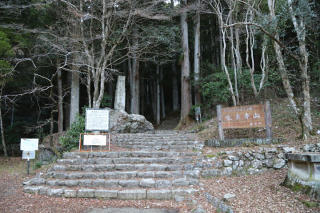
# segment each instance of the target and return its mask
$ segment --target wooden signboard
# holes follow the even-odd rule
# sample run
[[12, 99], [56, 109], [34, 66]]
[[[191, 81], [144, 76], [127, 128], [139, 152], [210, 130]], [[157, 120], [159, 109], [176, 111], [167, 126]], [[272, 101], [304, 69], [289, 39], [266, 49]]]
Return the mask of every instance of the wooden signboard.
[[109, 131], [109, 110], [107, 109], [91, 109], [87, 108], [86, 111], [86, 118], [85, 127], [86, 131]]
[[268, 138], [272, 138], [271, 127], [271, 120], [270, 103], [267, 101], [265, 105], [259, 104], [261, 105], [254, 105], [242, 106], [230, 107], [222, 108], [219, 104], [217, 107], [218, 126], [219, 130], [219, 136], [220, 140], [224, 139], [223, 129], [244, 128], [266, 128]]

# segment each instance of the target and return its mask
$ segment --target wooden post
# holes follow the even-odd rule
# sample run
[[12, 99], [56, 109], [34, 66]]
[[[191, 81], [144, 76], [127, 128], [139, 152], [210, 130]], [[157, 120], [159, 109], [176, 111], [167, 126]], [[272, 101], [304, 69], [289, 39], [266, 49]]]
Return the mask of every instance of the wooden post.
[[222, 124], [222, 118], [221, 109], [222, 109], [221, 105], [217, 105], [217, 114], [218, 126], [219, 138], [220, 140], [224, 140], [224, 134]]
[[265, 114], [266, 134], [267, 138], [272, 138], [272, 120], [271, 111], [270, 102], [268, 101], [266, 101], [265, 106]]

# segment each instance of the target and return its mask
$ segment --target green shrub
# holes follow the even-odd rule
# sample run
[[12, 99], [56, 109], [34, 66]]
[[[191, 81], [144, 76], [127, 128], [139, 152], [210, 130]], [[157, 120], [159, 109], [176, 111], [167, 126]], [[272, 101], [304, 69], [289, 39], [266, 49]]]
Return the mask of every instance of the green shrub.
[[62, 145], [63, 149], [63, 151], [69, 151], [74, 148], [78, 147], [79, 143], [79, 139], [80, 133], [83, 133], [85, 128], [85, 116], [83, 115], [79, 115], [76, 120], [71, 126], [64, 136], [60, 137], [60, 144]]

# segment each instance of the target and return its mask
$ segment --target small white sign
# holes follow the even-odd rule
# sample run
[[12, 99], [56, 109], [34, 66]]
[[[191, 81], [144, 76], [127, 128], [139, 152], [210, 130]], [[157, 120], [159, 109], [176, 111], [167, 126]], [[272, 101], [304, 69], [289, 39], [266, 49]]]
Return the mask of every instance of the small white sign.
[[22, 155], [22, 159], [29, 159], [27, 160], [31, 159], [35, 159], [35, 151], [23, 151]]
[[106, 146], [107, 140], [107, 139], [106, 135], [84, 135], [84, 145], [88, 145], [101, 146]]
[[31, 139], [33, 138], [21, 138], [20, 150], [27, 151], [31, 151], [38, 150], [38, 147], [39, 139], [35, 138]]
[[85, 129], [88, 131], [108, 131], [109, 129], [109, 110], [107, 109], [86, 109], [86, 116]]

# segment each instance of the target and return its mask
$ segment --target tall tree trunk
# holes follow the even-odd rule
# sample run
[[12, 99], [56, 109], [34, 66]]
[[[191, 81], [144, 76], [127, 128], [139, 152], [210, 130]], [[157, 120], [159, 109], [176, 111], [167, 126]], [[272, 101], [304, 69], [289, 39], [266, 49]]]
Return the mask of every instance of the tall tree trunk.
[[160, 105], [160, 82], [159, 78], [160, 74], [160, 66], [161, 65], [157, 64], [156, 77], [157, 77], [156, 80], [156, 113], [157, 111], [156, 116], [157, 114], [156, 119], [156, 124], [159, 125], [160, 123], [160, 118], [161, 120], [160, 114], [161, 116]]
[[6, 145], [4, 131], [3, 120], [2, 115], [2, 111], [1, 107], [2, 99], [1, 101], [2, 97], [2, 93], [4, 86], [3, 84], [0, 89], [0, 123], [1, 135], [1, 139], [4, 153], [5, 157], [9, 157], [8, 156]]
[[296, 17], [297, 15], [293, 9], [292, 0], [288, 0], [289, 9], [291, 16], [291, 20], [292, 20], [299, 43], [299, 52], [300, 56], [299, 65], [301, 72], [302, 83], [303, 103], [303, 114], [302, 116], [303, 128], [304, 126], [302, 135], [305, 140], [309, 137], [312, 130], [311, 108], [310, 99], [310, 85], [309, 87], [310, 82], [308, 74], [308, 59], [309, 55], [307, 51], [306, 44], [306, 29], [304, 21], [304, 20], [301, 16], [298, 20]]
[[157, 82], [156, 78], [154, 82], [153, 80], [150, 84], [150, 91], [152, 108], [153, 116], [153, 121], [157, 123], [157, 84], [156, 80]]
[[195, 20], [194, 39], [194, 81], [195, 85], [194, 89], [195, 95], [195, 105], [199, 105], [201, 104], [200, 87], [199, 76], [200, 78], [200, 0], [197, 0], [197, 8]]
[[178, 81], [177, 77], [178, 75], [176, 67], [176, 65], [175, 60], [172, 64], [172, 73], [173, 71], [172, 80], [172, 96], [173, 110], [174, 112], [178, 111], [179, 107], [179, 96], [178, 85]]
[[71, 92], [70, 109], [70, 127], [72, 123], [75, 122], [76, 118], [76, 117], [79, 113], [79, 103], [80, 95], [79, 78], [79, 72], [77, 71], [73, 71], [77, 68], [73, 68], [71, 80]]
[[[282, 80], [283, 86], [286, 92], [290, 103], [296, 115], [299, 116], [299, 110], [297, 106], [297, 104], [294, 99], [294, 95], [289, 79], [286, 67], [284, 63], [283, 55], [281, 51], [281, 48], [277, 42], [273, 41], [273, 46], [276, 54], [276, 58], [278, 63], [280, 73]], [[270, 19], [273, 19], [275, 16], [275, 0], [268, 0], [268, 3]], [[277, 32], [275, 32], [275, 38], [278, 39], [279, 39], [279, 33]]]
[[58, 131], [59, 133], [63, 132], [63, 97], [62, 76], [61, 69], [59, 68], [59, 64], [58, 62], [57, 78], [58, 96]]
[[163, 75], [163, 69], [164, 68], [160, 67], [160, 84], [161, 90], [160, 88], [161, 98], [161, 110], [162, 118], [163, 120], [166, 116], [165, 109], [165, 105], [164, 90]]
[[[191, 109], [191, 97], [190, 76], [190, 68], [189, 55], [188, 34], [187, 12], [185, 10], [181, 15], [181, 22], [182, 40], [183, 56], [183, 60], [181, 68], [181, 109], [180, 124], [184, 124], [188, 119], [188, 116]], [[187, 1], [188, 0], [183, 0], [184, 5], [186, 5]]]
[[[230, 32], [230, 36], [229, 39], [231, 43], [231, 52], [230, 50], [231, 56], [232, 66], [234, 73], [234, 88], [235, 92], [236, 102], [239, 103], [239, 99], [238, 84], [238, 72], [236, 62], [235, 52], [234, 37], [234, 31], [233, 27], [231, 27], [229, 28]], [[232, 15], [230, 17], [230, 24], [233, 22]]]
[[137, 28], [135, 27], [133, 31], [133, 57], [131, 67], [132, 65], [131, 69], [132, 75], [131, 73], [132, 78], [130, 88], [131, 86], [131, 113], [135, 114], [139, 114], [140, 104], [140, 84], [139, 79], [140, 81], [139, 65], [139, 61], [137, 52], [138, 44], [137, 33]]
[[92, 83], [91, 76], [92, 76], [91, 73], [91, 68], [88, 68], [87, 73], [87, 82], [86, 86], [87, 90], [88, 102], [88, 107], [91, 108], [92, 108], [92, 102], [91, 87], [91, 81]]

